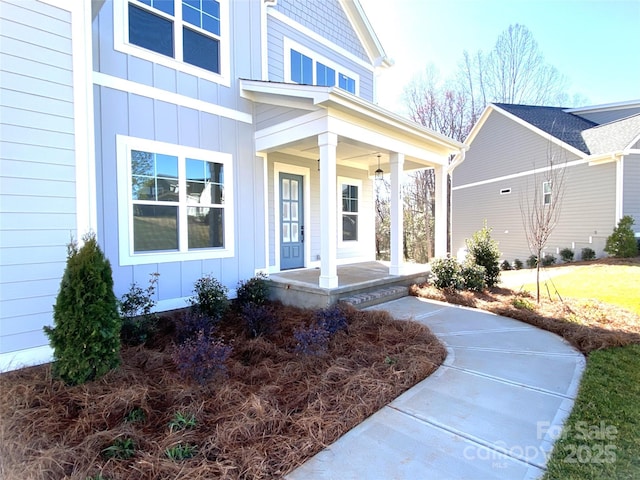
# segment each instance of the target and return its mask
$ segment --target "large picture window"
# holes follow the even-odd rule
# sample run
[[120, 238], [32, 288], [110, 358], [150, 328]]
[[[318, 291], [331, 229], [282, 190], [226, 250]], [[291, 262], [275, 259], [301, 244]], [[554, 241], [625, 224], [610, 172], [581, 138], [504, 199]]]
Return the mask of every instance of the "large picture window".
[[232, 168], [230, 155], [157, 142], [118, 136], [119, 149], [118, 168], [119, 186], [124, 186], [126, 176], [126, 192], [119, 192], [119, 227], [128, 231], [128, 235], [121, 234], [121, 263], [145, 263], [134, 259], [156, 255], [173, 256], [177, 258], [200, 256], [205, 250], [207, 258], [218, 256], [228, 256], [233, 249], [232, 242], [231, 184], [229, 180]]
[[[218, 80], [227, 79], [228, 57], [229, 34], [228, 29], [228, 0], [114, 0], [114, 12], [118, 12], [117, 5], [122, 5], [124, 16], [124, 25], [117, 21], [114, 27], [116, 49], [139, 56], [164, 65], [177, 68], [198, 75], [197, 71], [193, 67], [218, 75]], [[116, 19], [120, 19], [123, 15], [116, 13]], [[176, 62], [185, 67], [180, 68]]]

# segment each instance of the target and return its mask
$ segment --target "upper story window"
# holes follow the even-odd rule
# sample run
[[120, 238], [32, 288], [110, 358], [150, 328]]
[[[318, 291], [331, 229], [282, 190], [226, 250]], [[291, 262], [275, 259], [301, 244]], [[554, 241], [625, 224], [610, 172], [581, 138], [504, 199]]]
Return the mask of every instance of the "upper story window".
[[358, 75], [351, 71], [322, 57], [308, 49], [285, 38], [285, 66], [285, 80], [301, 84], [325, 86], [331, 87], [336, 86], [357, 95], [358, 93]]
[[544, 182], [543, 185], [543, 205], [550, 205], [552, 201], [552, 187], [551, 182]]
[[[115, 19], [124, 18], [124, 25], [117, 21], [114, 25], [114, 40], [116, 49], [169, 67], [226, 84], [229, 78], [229, 59], [228, 0], [114, 0]], [[118, 5], [122, 6], [123, 15], [119, 15]]]
[[230, 155], [145, 140], [118, 136], [118, 185], [124, 187], [118, 191], [119, 226], [123, 233], [120, 237], [120, 264], [131, 264], [158, 261], [159, 255], [167, 261], [222, 257], [227, 256], [233, 251], [233, 220], [230, 175], [231, 166]]

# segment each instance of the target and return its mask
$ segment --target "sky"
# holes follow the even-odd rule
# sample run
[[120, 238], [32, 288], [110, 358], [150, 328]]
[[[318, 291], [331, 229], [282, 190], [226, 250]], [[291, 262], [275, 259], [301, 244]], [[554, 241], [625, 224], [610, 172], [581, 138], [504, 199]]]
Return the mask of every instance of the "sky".
[[519, 23], [530, 30], [547, 62], [555, 67], [568, 79], [569, 95], [579, 94], [586, 98], [588, 106], [640, 99], [640, 0], [359, 0], [388, 57], [394, 60], [394, 66], [381, 72], [377, 84], [378, 104], [399, 114], [407, 114], [402, 95], [404, 86], [430, 63], [435, 65], [443, 78], [449, 77], [456, 69], [464, 50], [474, 53], [478, 50], [490, 51], [501, 33], [513, 24]]

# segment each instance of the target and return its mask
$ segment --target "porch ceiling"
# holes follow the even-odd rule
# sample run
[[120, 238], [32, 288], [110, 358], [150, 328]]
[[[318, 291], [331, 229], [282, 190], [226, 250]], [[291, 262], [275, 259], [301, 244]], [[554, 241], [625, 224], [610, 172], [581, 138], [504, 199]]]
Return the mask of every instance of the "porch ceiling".
[[367, 170], [371, 176], [378, 167], [378, 154], [380, 158], [380, 167], [386, 172], [390, 171], [389, 159], [392, 153], [404, 153], [404, 170], [407, 171], [447, 164], [449, 156], [467, 149], [465, 145], [428, 129], [337, 88], [247, 80], [241, 80], [242, 95], [257, 103], [300, 109], [300, 116], [264, 128], [256, 133], [257, 151], [271, 152], [275, 151], [316, 161], [320, 156], [317, 135], [331, 130], [338, 135], [337, 164]]

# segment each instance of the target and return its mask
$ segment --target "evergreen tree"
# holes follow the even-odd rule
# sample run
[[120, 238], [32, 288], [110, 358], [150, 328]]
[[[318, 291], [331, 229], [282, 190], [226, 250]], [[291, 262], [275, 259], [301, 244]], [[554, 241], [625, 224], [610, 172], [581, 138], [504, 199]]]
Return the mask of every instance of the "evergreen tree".
[[118, 313], [117, 300], [113, 290], [112, 272], [110, 262], [106, 259], [93, 234], [83, 237], [84, 244], [80, 249], [73, 240], [68, 246], [67, 262], [54, 308], [54, 327], [43, 327], [54, 350], [54, 358], [53, 373], [69, 384], [79, 384], [98, 378], [120, 364], [120, 335], [121, 321]]
[[485, 268], [485, 274], [484, 274], [486, 286], [491, 288], [498, 284], [500, 273], [500, 268], [499, 263], [500, 253], [497, 242], [491, 238], [491, 230], [487, 225], [485, 220], [483, 228], [473, 234], [471, 239], [466, 239], [466, 244], [468, 251], [468, 260], [472, 263], [481, 266]]
[[635, 257], [638, 253], [638, 248], [632, 227], [634, 223], [634, 219], [631, 216], [627, 215], [622, 217], [613, 232], [607, 239], [604, 251], [615, 257], [623, 257], [621, 258]]

